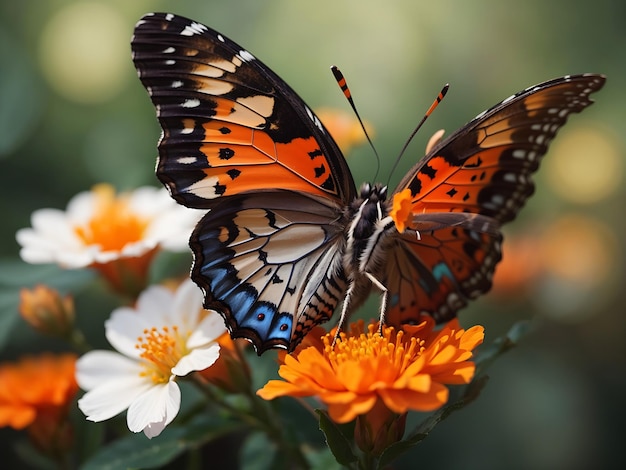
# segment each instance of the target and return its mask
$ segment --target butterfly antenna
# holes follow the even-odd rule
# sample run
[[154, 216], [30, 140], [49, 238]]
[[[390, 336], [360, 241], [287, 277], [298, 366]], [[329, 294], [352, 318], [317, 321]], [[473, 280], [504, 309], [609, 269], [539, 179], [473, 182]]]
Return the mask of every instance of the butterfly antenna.
[[394, 172], [402, 157], [409, 145], [412, 140], [416, 134], [431, 114], [436, 108], [445, 96], [449, 88], [449, 84], [445, 84], [429, 108], [416, 127], [410, 135], [401, 150], [394, 164], [390, 173], [390, 177]]
[[358, 112], [354, 102], [352, 98], [351, 93], [344, 76], [340, 70], [336, 66], [332, 65], [331, 69], [336, 81], [344, 94], [357, 118], [360, 125], [376, 157], [377, 165], [377, 169], [373, 180], [376, 180], [378, 174], [380, 169], [380, 158], [365, 127], [365, 126]]

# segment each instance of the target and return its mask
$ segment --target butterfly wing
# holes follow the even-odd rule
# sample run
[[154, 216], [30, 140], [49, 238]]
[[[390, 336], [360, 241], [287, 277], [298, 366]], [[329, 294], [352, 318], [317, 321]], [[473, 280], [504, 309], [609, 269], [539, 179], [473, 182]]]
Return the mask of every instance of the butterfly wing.
[[343, 238], [341, 225], [329, 223], [336, 216], [338, 208], [329, 205], [327, 200], [303, 194], [273, 191], [265, 194], [239, 195], [220, 201], [198, 224], [191, 238], [190, 245], [194, 253], [192, 277], [205, 292], [205, 307], [222, 312], [233, 337], [243, 337], [251, 341], [259, 354], [268, 349], [278, 347], [293, 349], [313, 326], [330, 318], [346, 287], [346, 281], [341, 268], [341, 259], [338, 255]]
[[190, 207], [210, 209], [193, 232], [189, 243], [195, 256], [191, 277], [204, 291], [206, 307], [220, 311], [233, 337], [244, 337], [254, 344], [259, 354], [272, 347], [293, 348], [312, 326], [329, 318], [345, 289], [345, 280], [340, 266], [341, 220], [342, 209], [357, 194], [346, 162], [337, 146], [317, 117], [288, 85], [249, 52], [224, 36], [197, 22], [171, 14], [156, 13], [144, 16], [137, 24], [132, 42], [133, 61], [155, 107], [163, 132], [159, 145], [157, 175], [177, 201]]
[[490, 289], [493, 274], [496, 265], [501, 259], [501, 234], [494, 235], [460, 227], [448, 227], [428, 233], [420, 233], [420, 239], [414, 233], [406, 237], [398, 237], [389, 251], [385, 284], [391, 294], [386, 314], [386, 323], [397, 326], [403, 323], [419, 323], [421, 315], [430, 315], [439, 323], [453, 318], [457, 311], [466, 305], [469, 299], [474, 299]]
[[395, 324], [418, 320], [420, 314], [429, 313], [440, 321], [448, 320], [471, 299], [489, 290], [495, 266], [501, 258], [501, 237], [497, 232], [498, 225], [512, 220], [534, 190], [532, 175], [559, 128], [564, 125], [569, 115], [581, 111], [593, 102], [588, 96], [603, 86], [605, 79], [602, 75], [585, 74], [559, 78], [525, 89], [484, 112], [434, 148], [408, 173], [398, 186], [395, 193], [410, 188], [412, 211], [426, 228], [429, 214], [434, 221], [450, 212], [478, 214], [485, 217], [487, 228], [483, 230], [469, 223], [469, 218], [455, 225], [432, 231], [419, 231], [420, 238], [411, 230], [398, 235], [386, 267], [386, 285], [390, 292], [391, 303], [387, 313], [388, 322]]
[[605, 79], [602, 75], [586, 74], [561, 77], [526, 89], [506, 99], [478, 116], [431, 150], [418, 164], [413, 167], [399, 184], [395, 192], [411, 189], [413, 212], [418, 213], [462, 211], [489, 216], [503, 223], [513, 219], [535, 189], [531, 176], [538, 168], [540, 161], [559, 128], [563, 126], [570, 114], [580, 112], [593, 102], [588, 96], [603, 86]]
[[350, 171], [339, 149], [317, 117], [287, 84], [249, 52], [219, 33], [197, 22], [171, 14], [157, 13], [145, 15], [137, 24], [132, 41], [133, 61], [155, 107], [163, 132], [159, 145], [157, 176], [169, 189], [173, 197], [182, 204], [197, 208], [211, 208], [219, 198], [243, 193], [278, 188], [311, 193], [346, 204], [357, 194]]

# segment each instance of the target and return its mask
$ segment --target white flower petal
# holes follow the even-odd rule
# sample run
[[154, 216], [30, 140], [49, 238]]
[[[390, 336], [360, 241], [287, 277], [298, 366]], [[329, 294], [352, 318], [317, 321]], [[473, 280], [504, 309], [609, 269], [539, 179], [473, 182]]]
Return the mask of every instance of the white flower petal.
[[162, 286], [151, 286], [140, 294], [138, 299], [136, 308], [139, 315], [140, 315], [153, 326], [160, 327], [164, 325], [171, 325], [171, 312], [174, 300], [174, 293], [170, 290]]
[[120, 258], [141, 256], [160, 245], [173, 243], [184, 249], [192, 229], [202, 212], [181, 207], [172, 199], [164, 188], [142, 187], [121, 196], [129, 205], [128, 209], [146, 221], [147, 225], [141, 240], [126, 243], [121, 250], [103, 252], [100, 244], [85, 245], [85, 241], [76, 233], [76, 227], [87, 225], [99, 209], [103, 192], [97, 189], [79, 193], [70, 200], [65, 211], [54, 209], [41, 209], [34, 212], [31, 217], [32, 229], [22, 229], [15, 235], [22, 248], [20, 254], [24, 260], [30, 263], [48, 263], [55, 262], [66, 268], [77, 268], [89, 266], [95, 262], [107, 263]]
[[192, 334], [186, 343], [189, 348], [197, 348], [208, 344], [213, 341], [214, 341], [227, 331], [224, 321], [220, 314], [211, 310], [207, 314], [203, 319], [200, 324], [195, 327]]
[[181, 397], [179, 386], [171, 379], [168, 383], [152, 387], [140, 396], [135, 399], [128, 409], [127, 418], [127, 422], [129, 429], [133, 432], [137, 432], [144, 431], [147, 437], [151, 438], [159, 434], [175, 417], [179, 413]]
[[137, 361], [129, 359], [116, 352], [104, 350], [95, 350], [87, 353], [79, 358], [76, 363], [76, 378], [79, 385], [82, 389], [89, 391], [103, 384], [112, 380], [123, 379], [127, 377], [131, 380], [135, 377], [139, 377], [139, 373], [143, 370], [141, 366]]
[[179, 360], [175, 367], [172, 368], [171, 372], [177, 376], [182, 377], [193, 371], [199, 371], [207, 368], [214, 364], [219, 357], [220, 346], [216, 342], [205, 348], [199, 349], [195, 349]]
[[198, 322], [198, 318], [203, 308], [203, 297], [202, 292], [198, 286], [188, 278], [180, 285], [175, 294], [172, 307], [172, 313], [176, 318], [176, 322], [181, 322], [185, 329], [190, 330], [195, 329]]
[[188, 242], [193, 229], [197, 224], [200, 219], [206, 212], [194, 209], [190, 209], [183, 206], [176, 206], [158, 218], [153, 219], [152, 223], [146, 228], [146, 237], [151, 238], [158, 238], [164, 249], [177, 252], [189, 250]]
[[141, 377], [136, 376], [133, 378], [126, 377], [113, 379], [86, 393], [82, 398], [78, 400], [78, 405], [80, 409], [86, 416], [89, 421], [99, 422], [112, 418], [126, 409], [140, 396], [144, 395], [147, 391], [154, 387], [152, 383]]
[[96, 193], [92, 191], [84, 191], [75, 195], [68, 203], [66, 212], [68, 220], [73, 224], [81, 224], [90, 220], [93, 216], [96, 205]]
[[137, 343], [138, 337], [143, 336], [144, 330], [149, 329], [154, 326], [151, 322], [147, 321], [144, 316], [140, 315], [132, 309], [127, 307], [122, 307], [113, 311], [109, 319], [105, 321], [105, 335], [110, 344], [118, 351], [129, 357], [135, 358], [139, 357], [140, 351], [135, 347]]

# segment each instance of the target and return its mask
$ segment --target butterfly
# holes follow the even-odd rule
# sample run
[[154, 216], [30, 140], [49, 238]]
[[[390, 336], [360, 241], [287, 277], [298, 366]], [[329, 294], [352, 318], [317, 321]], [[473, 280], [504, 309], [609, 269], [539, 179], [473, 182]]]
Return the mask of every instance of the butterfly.
[[[292, 350], [313, 327], [329, 319], [342, 302], [340, 325], [375, 289], [383, 292], [381, 310], [388, 325], [416, 323], [426, 314], [441, 322], [451, 319], [467, 302], [490, 290], [494, 270], [502, 255], [500, 225], [513, 219], [535, 188], [531, 179], [556, 132], [572, 113], [578, 113], [592, 103], [588, 95], [603, 87], [605, 76], [595, 74], [569, 75], [525, 89], [485, 111], [443, 141], [437, 142], [407, 174], [390, 196], [385, 185], [364, 183], [358, 191], [342, 153], [324, 126], [302, 99], [276, 74], [244, 48], [203, 24], [168, 13], [146, 14], [136, 25], [132, 41], [133, 61], [155, 107], [163, 132], [158, 145], [157, 176], [179, 204], [207, 210], [190, 237], [194, 260], [190, 276], [204, 292], [204, 307], [220, 311], [232, 336], [249, 339], [259, 354], [274, 347]], [[400, 232], [390, 214], [396, 194], [409, 194], [410, 227]]]

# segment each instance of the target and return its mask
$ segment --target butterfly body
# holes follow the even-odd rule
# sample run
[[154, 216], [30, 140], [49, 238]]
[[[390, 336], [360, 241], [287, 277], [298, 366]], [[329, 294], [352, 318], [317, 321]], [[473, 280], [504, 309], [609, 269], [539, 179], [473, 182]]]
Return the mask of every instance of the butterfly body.
[[[570, 115], [592, 104], [589, 95], [603, 86], [604, 76], [591, 74], [566, 76], [523, 90], [481, 114], [433, 148], [410, 170], [390, 196], [381, 184], [363, 184], [358, 192], [347, 164], [334, 140], [313, 112], [284, 81], [245, 49], [202, 24], [171, 14], [149, 14], [137, 24], [132, 44], [133, 58], [141, 80], [156, 107], [163, 134], [160, 141], [157, 175], [176, 200], [189, 207], [209, 209], [189, 239], [194, 258], [191, 276], [205, 293], [205, 307], [221, 312], [233, 336], [249, 339], [260, 353], [276, 346], [292, 350], [313, 326], [329, 319], [340, 304], [343, 320], [374, 290], [382, 292], [386, 322], [395, 325], [418, 321], [426, 313], [441, 322], [453, 317], [467, 302], [489, 290], [495, 266], [501, 258], [500, 225], [513, 219], [533, 191], [532, 176], [554, 135]], [[412, 219], [408, 230], [399, 231], [390, 215], [394, 196], [409, 189]]]

